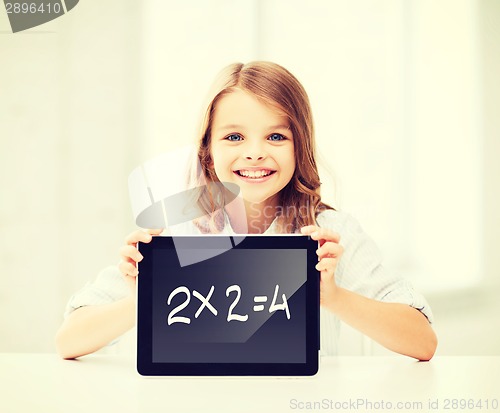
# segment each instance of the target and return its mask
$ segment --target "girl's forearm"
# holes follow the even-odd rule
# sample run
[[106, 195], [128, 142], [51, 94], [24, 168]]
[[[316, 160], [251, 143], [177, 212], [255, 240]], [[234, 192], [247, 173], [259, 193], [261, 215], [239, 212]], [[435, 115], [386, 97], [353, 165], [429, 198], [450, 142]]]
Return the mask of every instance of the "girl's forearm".
[[340, 319], [390, 350], [424, 361], [430, 360], [434, 354], [437, 346], [437, 338], [426, 317], [419, 311], [405, 304], [391, 303], [386, 303], [367, 298], [342, 288], [338, 288], [329, 309], [337, 315]]
[[56, 348], [59, 355], [65, 359], [71, 359], [95, 352], [126, 332], [135, 325], [135, 301], [133, 297], [130, 297], [108, 304], [82, 307], [71, 313], [60, 328], [56, 335]]

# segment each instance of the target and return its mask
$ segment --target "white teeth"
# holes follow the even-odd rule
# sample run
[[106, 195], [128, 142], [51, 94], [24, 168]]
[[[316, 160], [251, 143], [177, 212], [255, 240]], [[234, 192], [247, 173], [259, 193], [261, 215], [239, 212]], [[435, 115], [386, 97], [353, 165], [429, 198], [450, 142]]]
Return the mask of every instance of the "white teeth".
[[245, 170], [241, 170], [240, 169], [239, 174], [245, 177], [252, 178], [260, 178], [268, 175], [272, 172], [268, 170], [261, 170], [253, 171]]

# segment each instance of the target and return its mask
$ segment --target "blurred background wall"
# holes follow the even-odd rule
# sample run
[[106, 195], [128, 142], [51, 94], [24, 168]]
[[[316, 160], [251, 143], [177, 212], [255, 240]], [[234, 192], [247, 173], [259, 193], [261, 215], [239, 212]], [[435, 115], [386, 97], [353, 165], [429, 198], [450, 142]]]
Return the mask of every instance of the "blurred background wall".
[[[12, 34], [2, 3], [0, 7], [0, 294], [0, 352], [53, 352], [53, 337], [62, 320], [65, 303], [74, 292], [93, 279], [101, 268], [119, 262], [118, 251], [124, 237], [135, 228], [128, 198], [127, 178], [132, 169], [155, 155], [193, 142], [204, 97], [217, 71], [233, 61], [272, 60], [285, 66], [302, 81], [310, 97], [315, 119], [325, 200], [355, 216], [380, 247], [389, 266], [409, 278], [428, 298], [434, 310], [442, 355], [500, 355], [499, 317], [500, 267], [500, 162], [500, 83], [500, 2], [493, 0], [357, 0], [351, 1], [217, 0], [196, 2], [111, 0], [104, 2], [85, 0], [63, 17], [24, 32]], [[353, 354], [361, 350], [351, 344], [356, 335], [346, 327], [343, 354]], [[385, 350], [374, 348], [375, 355]]]

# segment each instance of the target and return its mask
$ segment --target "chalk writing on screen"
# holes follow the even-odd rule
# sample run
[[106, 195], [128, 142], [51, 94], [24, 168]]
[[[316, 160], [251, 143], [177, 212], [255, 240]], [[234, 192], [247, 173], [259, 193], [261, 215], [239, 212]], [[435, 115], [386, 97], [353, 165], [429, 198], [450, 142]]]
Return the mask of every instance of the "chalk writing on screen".
[[[170, 311], [167, 320], [168, 326], [176, 323], [191, 324], [191, 318], [178, 314], [188, 306], [192, 296], [200, 301], [200, 305], [193, 317], [197, 319], [204, 310], [208, 311], [217, 317], [219, 314], [218, 310], [209, 302], [216, 287], [212, 285], [205, 297], [194, 289], [191, 295], [191, 291], [185, 286], [180, 286], [174, 289], [170, 294], [167, 300], [167, 305], [170, 306], [174, 297], [180, 294], [185, 294], [185, 300]], [[242, 291], [239, 285], [234, 284], [226, 288], [226, 297], [234, 296], [234, 300], [229, 305], [226, 319], [228, 323], [232, 321], [244, 322], [248, 320], [249, 314], [242, 315], [237, 313], [236, 307], [241, 297]], [[281, 294], [282, 303], [277, 303], [279, 289], [279, 285], [276, 285], [271, 303], [268, 308], [268, 312], [271, 313], [278, 311], [284, 311], [288, 320], [291, 317], [287, 299], [285, 294]], [[265, 311], [265, 304], [268, 300], [268, 296], [253, 296], [255, 304], [252, 311], [257, 312]]]

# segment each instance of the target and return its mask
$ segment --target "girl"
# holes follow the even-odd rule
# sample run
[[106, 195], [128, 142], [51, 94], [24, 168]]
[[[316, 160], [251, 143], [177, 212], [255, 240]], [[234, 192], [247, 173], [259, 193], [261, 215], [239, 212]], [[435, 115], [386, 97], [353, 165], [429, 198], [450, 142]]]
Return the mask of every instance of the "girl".
[[[423, 360], [431, 360], [437, 345], [437, 339], [430, 325], [432, 314], [424, 298], [415, 292], [408, 283], [387, 272], [382, 266], [378, 250], [352, 217], [336, 210], [321, 202], [319, 178], [316, 165], [313, 123], [308, 97], [302, 86], [294, 76], [281, 66], [267, 62], [254, 62], [247, 64], [233, 64], [225, 68], [218, 77], [202, 123], [198, 155], [201, 168], [198, 177], [212, 183], [225, 182], [239, 185], [245, 209], [218, 208], [208, 190], [200, 192], [198, 204], [206, 213], [205, 217], [187, 224], [185, 230], [190, 233], [276, 233], [299, 232], [309, 235], [319, 242], [317, 269], [320, 273], [321, 333], [321, 350], [327, 354], [335, 354], [340, 319], [392, 351]], [[67, 316], [56, 337], [58, 353], [64, 358], [75, 358], [95, 351], [114, 340], [133, 326], [135, 318], [135, 288], [138, 272], [136, 263], [143, 259], [136, 247], [138, 242], [148, 242], [163, 230], [134, 231], [127, 237], [120, 253], [122, 260], [118, 266], [108, 268], [101, 273], [95, 282], [73, 296], [68, 305]]]

